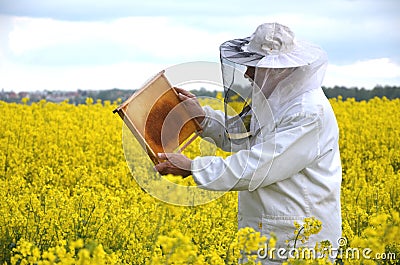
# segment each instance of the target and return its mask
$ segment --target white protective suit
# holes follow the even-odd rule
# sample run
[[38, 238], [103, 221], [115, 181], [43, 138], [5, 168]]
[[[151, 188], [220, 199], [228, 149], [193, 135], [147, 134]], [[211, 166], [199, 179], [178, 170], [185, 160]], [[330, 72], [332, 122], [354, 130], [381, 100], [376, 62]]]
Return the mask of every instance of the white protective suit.
[[275, 233], [278, 239], [276, 247], [290, 248], [293, 244], [295, 220], [301, 224], [305, 217], [315, 217], [322, 221], [322, 229], [320, 233], [311, 236], [306, 246], [314, 247], [316, 242], [329, 240], [335, 248], [341, 235], [341, 208], [340, 204], [341, 164], [338, 143], [338, 126], [331, 106], [320, 87], [327, 62], [326, 54], [322, 53], [311, 63], [298, 67], [284, 80], [280, 82], [270, 92], [268, 86], [268, 69], [261, 67], [257, 67], [255, 79], [260, 88], [252, 94], [252, 109], [258, 113], [251, 120], [252, 131], [257, 133], [241, 144], [232, 145], [225, 129], [225, 112], [214, 110], [208, 106], [204, 107], [206, 117], [202, 124], [204, 129], [201, 137], [210, 137], [222, 149], [236, 152], [225, 159], [213, 156], [195, 158], [192, 163], [192, 171], [195, 182], [201, 187], [208, 190], [224, 191], [232, 190], [239, 191], [238, 228], [251, 227], [269, 237], [271, 232]]

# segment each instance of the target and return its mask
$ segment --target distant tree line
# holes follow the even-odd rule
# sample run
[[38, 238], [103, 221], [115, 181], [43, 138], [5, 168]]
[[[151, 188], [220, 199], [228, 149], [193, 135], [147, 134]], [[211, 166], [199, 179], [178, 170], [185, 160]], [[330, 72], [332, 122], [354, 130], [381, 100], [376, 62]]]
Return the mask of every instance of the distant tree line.
[[391, 99], [400, 98], [400, 87], [396, 86], [375, 86], [372, 90], [368, 90], [363, 88], [360, 89], [356, 87], [350, 88], [345, 87], [341, 86], [336, 86], [332, 88], [321, 87], [328, 98], [336, 98], [340, 96], [344, 99], [353, 98], [357, 101], [368, 100], [378, 96], [380, 98], [385, 97]]
[[[340, 96], [344, 99], [350, 98], [354, 98], [356, 101], [367, 100], [377, 97], [381, 98], [384, 97], [391, 99], [400, 98], [400, 87], [396, 86], [375, 86], [372, 90], [368, 90], [364, 88], [360, 89], [356, 87], [349, 88], [342, 86], [334, 86], [333, 88], [323, 87], [322, 88], [325, 94], [329, 98], [336, 98]], [[191, 92], [197, 96], [215, 97], [218, 91], [211, 91], [204, 89], [206, 88], [202, 88], [198, 90], [191, 90]]]
[[83, 90], [79, 89], [75, 91], [61, 91], [57, 90], [51, 91], [46, 90], [42, 91], [26, 92], [21, 92], [17, 93], [12, 91], [8, 92], [3, 90], [0, 91], [0, 101], [20, 103], [22, 100], [28, 104], [39, 101], [44, 100], [48, 102], [56, 102], [54, 103], [67, 102], [76, 105], [82, 104], [86, 104], [86, 98], [92, 98], [94, 102], [101, 100], [102, 102], [106, 101], [115, 102], [120, 102], [125, 100], [134, 93], [134, 90], [127, 90], [115, 88], [114, 89], [104, 90]]
[[78, 90], [78, 96], [69, 98], [69, 103], [77, 105], [81, 104], [85, 104], [86, 100], [86, 98], [92, 98], [94, 102], [101, 100], [102, 102], [106, 101], [110, 101], [111, 103], [119, 101], [121, 102], [125, 100], [136, 91], [132, 90], [127, 90], [115, 88], [114, 89], [104, 90], [90, 91], [82, 90]]
[[[100, 90], [96, 91], [78, 90], [73, 92], [69, 91], [53, 91], [31, 92], [21, 92], [19, 93], [0, 91], [0, 100], [8, 102], [20, 102], [24, 98], [29, 98], [28, 104], [42, 100], [45, 100], [51, 102], [62, 102], [67, 100], [69, 103], [77, 105], [80, 104], [85, 104], [87, 98], [92, 98], [94, 102], [99, 101], [122, 102], [131, 96], [136, 90], [127, 90], [115, 88], [108, 90]], [[360, 89], [356, 87], [349, 88], [342, 86], [336, 86], [332, 88], [322, 87], [325, 94], [328, 98], [336, 98], [341, 95], [342, 99], [353, 98], [358, 101], [371, 99], [375, 97], [393, 99], [400, 98], [400, 87], [396, 86], [377, 86], [373, 89], [369, 90], [362, 88]], [[218, 93], [223, 93], [220, 91], [212, 91], [203, 87], [197, 90], [191, 90], [192, 93], [199, 97], [216, 97]]]
[[215, 91], [208, 90], [203, 87], [202, 87], [198, 90], [191, 90], [189, 91], [198, 97], [211, 97], [215, 98], [217, 95], [218, 91], [214, 90]]

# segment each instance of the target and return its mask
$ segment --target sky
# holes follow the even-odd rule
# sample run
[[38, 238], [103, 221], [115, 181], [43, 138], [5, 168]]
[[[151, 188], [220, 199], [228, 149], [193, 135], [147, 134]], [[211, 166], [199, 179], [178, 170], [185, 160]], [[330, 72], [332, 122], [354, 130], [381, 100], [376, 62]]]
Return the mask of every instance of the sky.
[[137, 89], [150, 77], [161, 70], [177, 64], [196, 61], [219, 62], [219, 45], [226, 40], [250, 36], [259, 24], [267, 22], [278, 22], [291, 28], [298, 39], [309, 41], [322, 47], [328, 53], [329, 63], [323, 85], [328, 87], [339, 86], [356, 87], [370, 89], [378, 85], [400, 86], [400, 0], [304, 0], [300, 1], [282, 0], [277, 1], [263, 0], [218, 0], [187, 1], [183, 0], [20, 0], [0, 0], [0, 90], [11, 91], [65, 90]]

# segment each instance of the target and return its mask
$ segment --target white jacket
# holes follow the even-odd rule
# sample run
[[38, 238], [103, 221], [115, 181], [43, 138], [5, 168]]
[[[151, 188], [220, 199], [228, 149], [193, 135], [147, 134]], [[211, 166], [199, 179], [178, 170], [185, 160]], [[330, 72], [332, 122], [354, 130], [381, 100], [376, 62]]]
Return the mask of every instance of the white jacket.
[[[272, 109], [273, 120], [267, 109], [261, 119], [261, 127], [256, 136], [251, 137], [249, 143], [233, 147], [238, 151], [225, 159], [213, 156], [195, 158], [192, 163], [193, 178], [201, 188], [218, 191], [233, 190], [239, 191], [238, 224], [239, 228], [246, 227], [252, 227], [268, 237], [272, 231], [278, 236], [277, 247], [284, 247], [293, 246], [295, 234], [294, 220], [301, 223], [304, 218], [313, 216], [322, 221], [322, 229], [320, 233], [311, 236], [308, 245], [314, 247], [316, 241], [329, 240], [335, 248], [338, 240], [341, 236], [341, 211], [340, 198], [341, 176], [341, 164], [338, 143], [338, 126], [331, 106], [320, 87], [296, 95], [286, 102], [275, 100], [272, 94], [268, 101]], [[218, 146], [225, 150], [229, 150], [232, 146], [226, 136], [224, 128], [224, 113], [205, 106], [206, 118], [203, 122], [203, 130], [202, 137], [211, 137]], [[268, 108], [262, 103], [255, 103], [256, 108]]]

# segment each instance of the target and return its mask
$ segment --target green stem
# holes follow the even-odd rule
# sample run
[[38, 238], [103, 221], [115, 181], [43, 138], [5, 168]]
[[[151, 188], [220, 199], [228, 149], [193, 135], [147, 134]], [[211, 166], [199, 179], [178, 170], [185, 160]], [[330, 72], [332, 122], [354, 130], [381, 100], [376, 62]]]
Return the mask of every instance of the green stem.
[[296, 248], [297, 241], [299, 236], [301, 232], [304, 228], [304, 226], [302, 226], [298, 232], [295, 239], [294, 244], [294, 248]]

